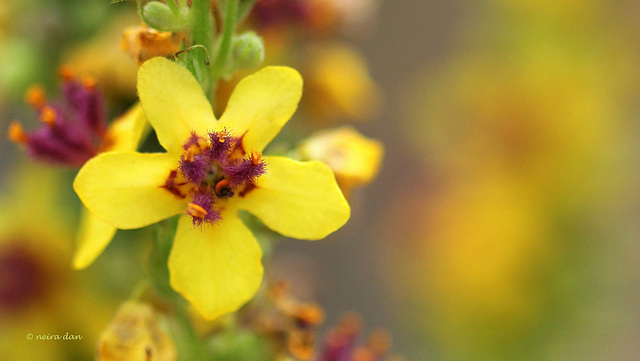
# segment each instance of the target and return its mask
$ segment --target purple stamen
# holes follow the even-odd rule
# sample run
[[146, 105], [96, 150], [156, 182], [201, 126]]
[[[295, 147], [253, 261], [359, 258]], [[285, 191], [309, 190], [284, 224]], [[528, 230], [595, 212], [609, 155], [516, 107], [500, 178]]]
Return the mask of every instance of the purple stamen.
[[[205, 223], [214, 223], [221, 219], [221, 213], [213, 207], [215, 203], [232, 197], [238, 192], [239, 196], [244, 197], [247, 193], [256, 188], [255, 179], [266, 172], [266, 164], [262, 161], [260, 152], [254, 152], [244, 159], [245, 152], [241, 145], [242, 137], [238, 138], [232, 137], [229, 131], [225, 129], [218, 132], [207, 132], [207, 139], [192, 133], [183, 145], [184, 152], [180, 159], [178, 168], [170, 174], [164, 187], [178, 197], [191, 196], [192, 202], [187, 205], [186, 214], [190, 215], [194, 226], [198, 227]], [[179, 192], [173, 187], [166, 186], [171, 183], [179, 171], [187, 182], [183, 184], [185, 193]]]
[[190, 212], [191, 208], [186, 213], [192, 216], [192, 221], [194, 226], [197, 227], [201, 226], [204, 222], [211, 223], [217, 222], [223, 218], [220, 213], [214, 209], [215, 196], [210, 193], [206, 191], [200, 191], [194, 194], [191, 204], [195, 205], [205, 212], [204, 214], [200, 214], [195, 212]]
[[245, 158], [236, 163], [224, 165], [223, 168], [224, 173], [227, 174], [230, 180], [230, 186], [233, 188], [243, 185], [249, 185], [254, 183], [255, 179], [266, 172], [266, 165], [264, 161], [260, 161], [256, 164], [254, 160]]
[[67, 80], [63, 83], [62, 92], [67, 103], [76, 116], [79, 123], [83, 124], [97, 134], [102, 135], [106, 130], [106, 121], [102, 93], [92, 83], [87, 85], [81, 83], [77, 81]]
[[29, 136], [29, 140], [26, 144], [27, 153], [34, 158], [48, 161], [54, 163], [64, 165], [82, 166], [87, 160], [95, 156], [96, 152], [85, 148], [81, 149], [58, 138], [59, 132], [49, 128], [40, 128]]
[[211, 147], [208, 151], [209, 157], [213, 160], [220, 162], [224, 161], [228, 155], [231, 150], [232, 144], [232, 140], [229, 134], [226, 129], [221, 132], [212, 132], [208, 133], [211, 145]]
[[207, 177], [208, 173], [209, 164], [209, 160], [207, 156], [203, 154], [193, 156], [193, 161], [186, 160], [184, 154], [181, 158], [179, 168], [187, 180], [196, 185], [200, 185], [205, 178]]
[[27, 136], [24, 142], [28, 154], [34, 158], [63, 165], [81, 166], [89, 159], [96, 155], [100, 149], [104, 146], [106, 129], [105, 112], [101, 93], [90, 80], [85, 85], [67, 76], [62, 83], [62, 92], [65, 103], [64, 105], [47, 104], [43, 102], [38, 104], [39, 115], [45, 124]]

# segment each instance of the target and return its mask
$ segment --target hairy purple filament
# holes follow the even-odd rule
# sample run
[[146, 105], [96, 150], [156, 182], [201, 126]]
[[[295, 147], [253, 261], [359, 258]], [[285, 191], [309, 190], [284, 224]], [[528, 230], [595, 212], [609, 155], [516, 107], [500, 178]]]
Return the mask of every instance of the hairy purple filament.
[[24, 144], [29, 155], [35, 159], [59, 164], [78, 167], [97, 154], [106, 144], [106, 120], [102, 94], [91, 79], [81, 82], [68, 75], [63, 76], [62, 91], [64, 102], [60, 104], [49, 104], [45, 101], [43, 91], [39, 88], [32, 88], [27, 95], [27, 101], [35, 107], [42, 122], [42, 126], [29, 134], [24, 133], [20, 139], [12, 139]]
[[198, 227], [205, 223], [214, 223], [222, 219], [219, 207], [215, 206], [222, 200], [230, 198], [237, 194], [244, 196], [247, 192], [256, 187], [255, 180], [266, 172], [266, 166], [259, 153], [255, 152], [246, 157], [242, 144], [242, 138], [233, 138], [226, 129], [219, 132], [209, 132], [206, 139], [193, 133], [183, 146], [184, 152], [179, 163], [178, 169], [186, 181], [192, 201], [189, 205], [186, 213], [192, 216], [194, 226]]

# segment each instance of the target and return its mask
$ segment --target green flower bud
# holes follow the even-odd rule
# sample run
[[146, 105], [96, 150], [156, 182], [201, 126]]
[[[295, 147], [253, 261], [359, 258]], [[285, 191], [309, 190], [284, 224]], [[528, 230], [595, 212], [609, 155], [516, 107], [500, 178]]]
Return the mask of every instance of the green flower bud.
[[264, 60], [264, 45], [261, 37], [252, 32], [246, 32], [234, 38], [232, 48], [232, 58], [234, 69], [250, 69], [259, 65]]
[[158, 30], [163, 31], [177, 32], [184, 28], [185, 24], [181, 17], [176, 15], [167, 5], [156, 1], [148, 2], [143, 8], [142, 13], [143, 20], [151, 27]]

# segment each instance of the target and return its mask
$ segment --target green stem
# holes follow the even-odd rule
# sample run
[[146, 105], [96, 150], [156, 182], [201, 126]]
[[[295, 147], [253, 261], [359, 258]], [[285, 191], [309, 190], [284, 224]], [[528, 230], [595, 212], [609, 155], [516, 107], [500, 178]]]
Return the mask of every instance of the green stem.
[[230, 51], [231, 49], [233, 33], [234, 33], [237, 16], [238, 4], [238, 0], [227, 0], [226, 3], [225, 15], [223, 27], [223, 33], [218, 48], [215, 61], [214, 61], [213, 66], [212, 83], [215, 85], [221, 76], [223, 76], [226, 70]]
[[179, 216], [168, 219], [157, 224], [153, 228], [153, 247], [149, 259], [149, 265], [148, 269], [150, 281], [156, 291], [173, 309], [177, 322], [177, 328], [173, 334], [177, 344], [180, 355], [180, 359], [186, 361], [192, 361], [209, 360], [211, 357], [206, 345], [199, 337], [197, 333], [193, 328], [188, 314], [186, 310], [186, 303], [179, 294], [174, 291], [170, 284], [170, 278], [168, 266], [168, 261], [178, 223]]
[[212, 41], [212, 22], [210, 10], [210, 0], [193, 0], [191, 9], [192, 23], [192, 27], [191, 31], [192, 35], [193, 45], [201, 45], [207, 49], [207, 52], [199, 51], [193, 52], [189, 52], [189, 56], [193, 61], [188, 67], [199, 82], [205, 93], [209, 96], [211, 92], [212, 79], [211, 74], [210, 67], [205, 64], [207, 53], [211, 53]]

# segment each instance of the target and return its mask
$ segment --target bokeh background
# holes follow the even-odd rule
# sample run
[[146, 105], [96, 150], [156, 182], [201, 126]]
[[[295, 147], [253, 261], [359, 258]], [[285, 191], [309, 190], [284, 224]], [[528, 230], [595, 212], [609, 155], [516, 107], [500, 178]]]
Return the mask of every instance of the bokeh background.
[[[378, 116], [354, 124], [363, 134], [383, 141], [386, 151], [382, 169], [375, 182], [352, 193], [353, 216], [347, 226], [323, 242], [282, 241], [275, 250], [273, 274], [287, 274], [303, 298], [313, 298], [327, 310], [327, 324], [335, 323], [343, 311], [353, 310], [365, 317], [367, 330], [381, 325], [394, 335], [394, 350], [410, 360], [634, 360], [640, 358], [640, 291], [639, 203], [640, 71], [640, 5], [635, 1], [565, 0], [411, 0], [399, 1], [381, 0], [364, 24], [344, 34], [344, 40], [363, 55], [382, 94]], [[55, 90], [55, 71], [61, 62], [100, 69], [121, 103], [134, 98], [135, 66], [117, 50], [104, 45], [118, 43], [123, 23], [135, 24], [135, 14], [104, 1], [45, 2], [34, 0], [0, 4], [0, 106], [3, 213], [4, 224], [25, 211], [30, 217], [23, 228], [2, 233], [13, 241], [33, 237], [51, 242], [52, 234], [64, 245], [74, 228], [32, 237], [28, 228], [65, 215], [48, 189], [53, 183], [36, 171], [41, 182], [31, 183], [19, 165], [26, 161], [5, 137], [8, 122], [16, 117], [25, 121], [33, 116], [21, 101], [28, 84], [39, 82]], [[132, 286], [127, 276], [143, 273], [134, 265], [117, 263], [122, 252], [130, 252], [132, 234], [117, 239], [90, 269], [77, 273], [58, 264], [55, 279], [74, 290], [53, 297], [56, 308], [30, 312], [51, 323], [85, 321], [88, 335], [107, 320]], [[42, 319], [15, 313], [1, 329], [8, 335], [0, 343], [22, 342], [25, 319], [42, 329]], [[95, 319], [72, 321], [78, 316], [69, 300], [96, 306]], [[52, 175], [67, 181], [74, 175], [64, 171]], [[31, 205], [44, 203], [44, 198], [53, 205], [43, 210]], [[7, 200], [22, 192], [28, 195], [15, 201]], [[74, 19], [71, 27], [62, 19]]]

